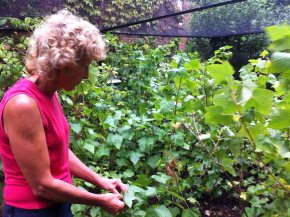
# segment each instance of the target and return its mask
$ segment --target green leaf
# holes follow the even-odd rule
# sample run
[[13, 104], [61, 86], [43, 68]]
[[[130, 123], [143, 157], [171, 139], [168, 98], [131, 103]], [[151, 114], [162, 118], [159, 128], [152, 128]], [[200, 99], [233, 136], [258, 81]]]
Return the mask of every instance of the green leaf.
[[126, 193], [124, 196], [124, 201], [129, 208], [132, 208], [133, 202], [133, 201], [137, 199], [135, 196], [129, 193]]
[[179, 76], [178, 75], [175, 79], [175, 87], [178, 88], [182, 86], [186, 81], [187, 80]]
[[4, 25], [7, 21], [7, 19], [3, 18], [5, 19], [1, 19], [0, 22], [0, 26]]
[[144, 137], [140, 139], [139, 138], [138, 142], [140, 150], [143, 152], [148, 148], [147, 143], [147, 139], [148, 138]]
[[205, 115], [205, 122], [208, 124], [223, 124], [227, 125], [231, 123], [232, 123], [232, 115], [224, 114], [223, 108], [220, 106], [211, 106], [206, 108], [207, 113]]
[[61, 96], [62, 100], [64, 100], [69, 106], [73, 106], [73, 101], [70, 99], [71, 98], [65, 95], [63, 95]]
[[124, 158], [119, 158], [117, 159], [116, 160], [116, 161], [119, 167], [121, 167], [125, 165], [129, 165], [129, 161]]
[[232, 114], [236, 112], [237, 108], [237, 107], [233, 99], [230, 94], [227, 94], [227, 92], [223, 92], [222, 94], [215, 95], [213, 99], [214, 104], [217, 106], [221, 106], [223, 109], [224, 113], [228, 114]]
[[275, 129], [281, 129], [288, 128], [290, 125], [290, 108], [286, 109], [278, 108], [277, 109], [273, 109], [270, 114], [271, 121], [267, 127]]
[[253, 95], [251, 98], [247, 103], [245, 106], [245, 108], [249, 109], [252, 107], [253, 107], [257, 110], [256, 111], [264, 115], [269, 115], [271, 108], [272, 110], [272, 106], [273, 98], [275, 93], [273, 91], [265, 89], [257, 88], [253, 91]]
[[[247, 122], [247, 127], [254, 141], [257, 141], [257, 139], [260, 134], [269, 135], [269, 133], [267, 129], [263, 124], [259, 123], [257, 123], [253, 126], [248, 123]], [[247, 131], [243, 125], [238, 134], [239, 137], [247, 137], [250, 141], [250, 137], [247, 132]]]
[[97, 80], [98, 72], [99, 74], [99, 69], [92, 66], [90, 66], [89, 69], [89, 79], [93, 86], [94, 86]]
[[278, 156], [281, 148], [282, 148], [279, 142], [274, 138], [272, 138], [266, 135], [259, 135], [257, 140], [256, 149], [255, 151], [258, 152], [264, 152], [270, 155]]
[[167, 191], [167, 193], [172, 195], [177, 198], [183, 201], [185, 200], [185, 199], [176, 193], [171, 191]]
[[280, 73], [285, 71], [290, 70], [290, 53], [281, 52], [277, 52], [273, 54], [272, 53], [271, 60], [271, 64], [272, 62], [270, 69], [270, 73]]
[[170, 110], [174, 109], [175, 103], [174, 105], [174, 101], [170, 100], [172, 101], [167, 101], [166, 99], [162, 99], [160, 103], [159, 103], [161, 111], [163, 114], [167, 114]]
[[130, 158], [130, 160], [134, 163], [132, 164], [136, 165], [138, 161], [139, 161], [141, 156], [144, 156], [142, 154], [138, 153], [132, 151]]
[[231, 175], [235, 176], [235, 171], [232, 166], [233, 162], [234, 162], [233, 160], [229, 158], [224, 158], [226, 159], [223, 159], [221, 164], [225, 170], [229, 172]]
[[275, 41], [279, 40], [285, 37], [286, 36], [290, 36], [290, 26], [286, 24], [280, 24], [282, 25], [278, 25], [267, 27], [266, 26], [265, 30], [270, 39], [270, 40]]
[[168, 79], [170, 80], [178, 76], [180, 77], [184, 77], [186, 74], [186, 69], [182, 67], [178, 68], [170, 69], [168, 72]]
[[117, 122], [116, 124], [117, 121], [113, 118], [115, 117], [109, 116], [108, 116], [104, 122], [105, 123], [109, 124], [110, 127], [117, 128], [117, 124], [116, 126]]
[[135, 182], [136, 184], [140, 184], [140, 186], [145, 187], [150, 185], [151, 183], [151, 182], [148, 178], [146, 174], [140, 174], [142, 175], [137, 175], [138, 178], [137, 179]]
[[185, 68], [187, 71], [190, 70], [194, 70], [201, 69], [202, 67], [200, 63], [199, 59], [193, 59], [195, 60], [191, 60], [190, 62], [185, 63]]
[[78, 134], [79, 133], [81, 132], [82, 128], [82, 124], [80, 123], [71, 123], [70, 126], [73, 131]]
[[176, 145], [183, 146], [184, 142], [184, 134], [178, 131], [178, 132], [175, 133], [177, 134], [173, 134], [170, 138], [172, 142]]
[[157, 192], [156, 189], [157, 188], [151, 187], [147, 187], [147, 189], [145, 193], [146, 198], [147, 197], [151, 197], [155, 196]]
[[125, 178], [129, 178], [133, 176], [134, 176], [134, 172], [130, 169], [127, 169], [127, 170], [123, 172], [123, 177]]
[[149, 157], [147, 161], [148, 165], [154, 169], [156, 168], [157, 161], [158, 162], [161, 158], [161, 157], [157, 155], [153, 155], [155, 156]]
[[252, 80], [246, 80], [243, 84], [243, 85], [239, 87], [238, 92], [238, 97], [237, 99], [239, 104], [243, 106], [245, 106], [248, 101], [253, 97], [253, 92], [257, 87], [256, 83], [252, 82]]
[[201, 214], [197, 208], [190, 208], [192, 209], [187, 209], [183, 210], [182, 215], [182, 217], [197, 217], [201, 216]]
[[167, 175], [163, 174], [158, 175], [160, 176], [154, 175], [151, 177], [156, 180], [156, 181], [161, 183], [166, 184], [167, 181], [171, 179], [171, 177]]
[[119, 134], [113, 134], [111, 133], [108, 135], [107, 142], [111, 143], [118, 149], [120, 149], [121, 146], [123, 141], [123, 137]]
[[172, 217], [172, 216], [170, 212], [166, 207], [165, 205], [161, 205], [161, 206], [157, 208], [152, 206], [146, 209], [146, 216], [144, 217]]
[[85, 142], [83, 148], [87, 150], [91, 153], [94, 154], [95, 149], [95, 145], [93, 141], [89, 140], [85, 140]]
[[266, 82], [270, 79], [267, 77], [263, 76], [259, 76], [258, 79], [257, 84], [260, 88], [261, 87], [265, 84], [266, 84]]
[[98, 207], [96, 208], [92, 208], [90, 211], [90, 216], [93, 217], [97, 217], [98, 212], [99, 214], [100, 208]]
[[97, 159], [99, 159], [103, 156], [109, 156], [110, 154], [110, 150], [109, 148], [104, 146], [101, 146], [97, 148], [95, 152], [94, 157]]
[[227, 78], [233, 75], [235, 71], [234, 70], [230, 63], [227, 61], [221, 64], [213, 64], [206, 67], [206, 68], [209, 73], [214, 79], [215, 84], [219, 84], [223, 82], [227, 81]]
[[177, 207], [170, 207], [168, 208], [171, 213], [172, 217], [175, 217], [180, 214], [180, 209]]

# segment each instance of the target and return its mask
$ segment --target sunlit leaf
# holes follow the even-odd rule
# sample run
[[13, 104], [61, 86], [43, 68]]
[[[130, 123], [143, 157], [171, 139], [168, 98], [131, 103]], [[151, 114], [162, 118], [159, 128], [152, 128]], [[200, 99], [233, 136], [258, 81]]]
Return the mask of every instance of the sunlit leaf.
[[227, 61], [221, 64], [214, 64], [210, 65], [206, 68], [212, 77], [214, 78], [215, 84], [219, 84], [227, 80], [227, 78], [233, 75], [235, 71], [234, 70], [230, 63]]

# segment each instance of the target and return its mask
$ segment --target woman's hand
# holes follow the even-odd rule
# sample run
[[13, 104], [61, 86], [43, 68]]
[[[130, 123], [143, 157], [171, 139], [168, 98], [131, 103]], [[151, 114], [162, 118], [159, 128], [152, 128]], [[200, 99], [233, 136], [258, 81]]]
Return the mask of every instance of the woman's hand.
[[120, 179], [104, 179], [102, 182], [102, 186], [100, 186], [102, 189], [107, 190], [115, 194], [121, 195], [122, 189], [126, 193], [128, 192], [128, 188], [125, 184], [124, 185]]
[[114, 215], [125, 210], [125, 203], [121, 200], [123, 200], [123, 196], [119, 194], [115, 194], [109, 193], [108, 194], [104, 194], [102, 195], [103, 201], [100, 207], [107, 212]]

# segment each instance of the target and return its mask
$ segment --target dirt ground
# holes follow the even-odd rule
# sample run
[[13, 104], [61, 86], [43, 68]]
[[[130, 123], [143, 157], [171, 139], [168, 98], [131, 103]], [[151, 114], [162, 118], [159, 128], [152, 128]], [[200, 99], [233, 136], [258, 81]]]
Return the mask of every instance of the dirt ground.
[[199, 200], [200, 206], [198, 206], [200, 212], [202, 217], [210, 217], [208, 216], [215, 217], [241, 217], [243, 213], [243, 207], [247, 207], [245, 206], [249, 205], [244, 202], [236, 200], [238, 199], [226, 197], [222, 197], [222, 198], [211, 199], [213, 200], [207, 199]]

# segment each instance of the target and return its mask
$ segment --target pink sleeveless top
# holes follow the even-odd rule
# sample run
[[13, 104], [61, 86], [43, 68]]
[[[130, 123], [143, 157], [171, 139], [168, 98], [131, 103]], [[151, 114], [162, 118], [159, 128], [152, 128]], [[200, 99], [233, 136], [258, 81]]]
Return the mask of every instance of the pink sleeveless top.
[[49, 207], [57, 202], [38, 197], [33, 194], [32, 190], [26, 181], [13, 155], [8, 138], [4, 130], [2, 119], [3, 109], [9, 99], [16, 95], [23, 94], [27, 95], [34, 99], [37, 103], [42, 117], [50, 159], [50, 167], [52, 176], [56, 179], [62, 180], [68, 183], [72, 184], [72, 179], [70, 174], [68, 154], [69, 148], [69, 126], [64, 115], [61, 107], [58, 101], [56, 93], [52, 96], [48, 95], [43, 91], [34, 83], [32, 81], [21, 78], [16, 84], [7, 91], [0, 104], [0, 152], [2, 160], [5, 177], [4, 200], [6, 204], [17, 207], [27, 209], [39, 209]]

